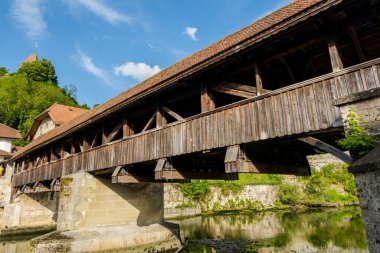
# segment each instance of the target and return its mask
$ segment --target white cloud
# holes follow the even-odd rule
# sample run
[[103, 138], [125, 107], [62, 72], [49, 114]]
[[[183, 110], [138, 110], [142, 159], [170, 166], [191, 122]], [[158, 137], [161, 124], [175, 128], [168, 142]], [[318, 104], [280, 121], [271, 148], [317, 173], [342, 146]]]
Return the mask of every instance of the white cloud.
[[196, 34], [196, 33], [198, 29], [194, 27], [186, 27], [185, 31], [183, 33], [190, 37], [192, 40], [197, 41]]
[[30, 39], [35, 39], [44, 33], [47, 28], [47, 25], [43, 17], [43, 5], [45, 1], [41, 0], [13, 0], [11, 4], [11, 15], [14, 20], [21, 26], [26, 30], [26, 34]]
[[161, 71], [160, 67], [156, 65], [154, 66], [153, 67], [145, 63], [126, 62], [126, 63], [114, 67], [114, 74], [119, 76], [120, 75], [131, 77], [136, 80], [140, 81], [140, 82], [150, 77], [151, 76], [156, 74]]
[[107, 71], [103, 70], [102, 68], [98, 67], [93, 63], [92, 58], [83, 53], [79, 48], [77, 50], [80, 58], [80, 62], [83, 68], [88, 72], [97, 77], [101, 79], [106, 83], [111, 86], [113, 86], [111, 80]]
[[114, 24], [122, 22], [127, 23], [131, 22], [131, 18], [129, 16], [122, 14], [108, 6], [100, 0], [68, 0], [71, 5], [78, 3], [85, 7], [87, 10], [104, 19], [108, 22], [112, 24]]

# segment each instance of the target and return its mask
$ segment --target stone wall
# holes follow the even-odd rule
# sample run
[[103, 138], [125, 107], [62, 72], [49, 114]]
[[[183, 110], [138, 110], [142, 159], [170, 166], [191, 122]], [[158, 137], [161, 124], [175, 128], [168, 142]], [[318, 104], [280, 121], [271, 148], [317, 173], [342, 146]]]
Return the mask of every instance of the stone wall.
[[372, 171], [369, 171], [365, 173], [361, 173], [355, 174], [355, 180], [357, 185], [358, 195], [364, 223], [365, 225], [368, 245], [370, 252], [377, 252], [380, 248], [380, 214], [379, 216], [380, 208], [380, 170], [376, 170]]
[[274, 208], [276, 205], [278, 188], [276, 186], [266, 185], [246, 185], [238, 192], [234, 192], [230, 190], [215, 186], [210, 187], [210, 190], [205, 199], [200, 200], [191, 207], [179, 208], [190, 204], [190, 200], [183, 196], [183, 195], [179, 188], [174, 184], [165, 184], [164, 190], [165, 210], [165, 218], [172, 218], [178, 216], [189, 216], [208, 211], [234, 210], [243, 209], [267, 209]]
[[[336, 105], [340, 106], [340, 108], [342, 115], [343, 121], [346, 120], [349, 113], [353, 113], [363, 120], [361, 124], [367, 133], [376, 137], [378, 143], [380, 140], [380, 89], [375, 89], [368, 92], [364, 92], [352, 95], [341, 99], [336, 102]], [[347, 127], [347, 124], [344, 125]]]
[[58, 199], [58, 194], [46, 193], [35, 193], [31, 194], [20, 194], [15, 197], [12, 203], [6, 205], [4, 209], [2, 222], [3, 228], [8, 229], [39, 227], [45, 227], [43, 228], [54, 227], [56, 224], [57, 213]]
[[111, 178], [97, 178], [88, 173], [79, 173], [61, 178], [61, 186], [58, 221], [58, 230], [68, 230], [116, 226], [135, 225], [143, 226], [163, 221], [163, 185], [144, 183], [133, 185], [112, 184]]
[[308, 161], [310, 166], [317, 170], [318, 171], [320, 171], [321, 168], [327, 165], [336, 165], [340, 166], [345, 163], [344, 162], [336, 157], [330, 154], [326, 153], [327, 154], [323, 154], [313, 155], [307, 156]]

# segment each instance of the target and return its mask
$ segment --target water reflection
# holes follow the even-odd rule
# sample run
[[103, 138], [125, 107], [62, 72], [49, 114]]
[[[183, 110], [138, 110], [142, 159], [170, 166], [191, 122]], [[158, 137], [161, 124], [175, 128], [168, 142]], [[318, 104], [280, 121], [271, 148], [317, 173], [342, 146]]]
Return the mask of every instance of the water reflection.
[[[320, 252], [363, 253], [367, 252], [366, 240], [359, 208], [348, 208], [337, 210], [311, 210], [302, 212], [288, 211], [264, 212], [240, 212], [222, 213], [195, 217], [172, 221], [180, 224], [182, 237], [187, 237], [190, 242], [184, 252], [254, 252], [267, 253], [272, 252], [276, 253], [285, 252]], [[29, 252], [29, 240], [11, 241], [2, 241], [0, 236], [0, 253], [18, 253]]]
[[[367, 252], [366, 240], [362, 221], [359, 208], [347, 208], [338, 210], [311, 210], [302, 212], [284, 211], [279, 212], [243, 213], [226, 213], [208, 216], [189, 218], [175, 222], [180, 224], [182, 236], [188, 238], [190, 243], [185, 252], [221, 252], [312, 252]], [[214, 251], [205, 245], [211, 246], [215, 249]]]

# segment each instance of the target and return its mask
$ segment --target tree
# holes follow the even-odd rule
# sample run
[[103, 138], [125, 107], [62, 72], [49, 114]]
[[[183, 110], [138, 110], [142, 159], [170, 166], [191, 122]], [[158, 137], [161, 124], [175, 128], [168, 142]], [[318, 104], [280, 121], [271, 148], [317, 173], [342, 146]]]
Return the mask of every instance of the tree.
[[4, 76], [8, 74], [8, 69], [4, 67], [0, 67], [0, 77]]
[[[29, 129], [35, 117], [47, 108], [56, 103], [72, 106], [80, 107], [73, 98], [65, 94], [63, 89], [55, 85], [47, 83], [31, 81], [24, 75], [12, 75], [7, 78], [0, 79], [0, 122], [20, 130], [24, 137]], [[71, 95], [75, 97], [75, 93]]]
[[55, 69], [52, 63], [48, 60], [44, 58], [42, 60], [38, 60], [33, 62], [25, 63], [23, 63], [21, 67], [17, 72], [17, 74], [24, 75], [30, 80], [37, 82], [43, 82], [53, 84], [57, 86], [58, 84], [57, 75], [56, 77]]

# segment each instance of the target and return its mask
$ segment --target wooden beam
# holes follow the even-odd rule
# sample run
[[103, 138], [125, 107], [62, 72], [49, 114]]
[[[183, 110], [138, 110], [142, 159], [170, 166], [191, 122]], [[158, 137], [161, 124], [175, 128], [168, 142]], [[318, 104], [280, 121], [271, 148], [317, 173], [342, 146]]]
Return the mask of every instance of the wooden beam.
[[143, 132], [144, 132], [150, 128], [150, 126], [151, 128], [157, 116], [157, 112], [155, 112], [148, 121], [144, 127], [142, 131]]
[[240, 173], [254, 173], [275, 174], [298, 175], [310, 175], [310, 171], [307, 166], [299, 165], [288, 164], [278, 163], [260, 162], [254, 161], [249, 157], [247, 155], [245, 151], [241, 149], [239, 145], [227, 147], [227, 150], [224, 163], [225, 163], [225, 171], [227, 174]]
[[163, 110], [168, 114], [174, 118], [178, 121], [182, 121], [185, 119], [182, 117], [178, 114], [168, 108], [164, 106], [163, 105]]
[[163, 113], [163, 109], [160, 103], [158, 101], [157, 105], [156, 116], [156, 128], [162, 127], [162, 126], [166, 125], [166, 119]]
[[334, 38], [329, 38], [328, 41], [328, 46], [330, 57], [333, 73], [343, 69], [344, 68], [343, 63], [341, 57], [339, 48]]
[[284, 58], [280, 58], [280, 60], [282, 64], [287, 72], [292, 83], [296, 83], [296, 80], [292, 71], [289, 65], [285, 59]]
[[347, 30], [350, 35], [354, 45], [359, 58], [360, 62], [365, 62], [366, 60], [366, 58], [364, 54], [363, 49], [359, 40], [357, 36], [357, 34], [354, 28], [355, 27], [349, 27]]
[[125, 115], [123, 118], [123, 137], [125, 137], [130, 136], [134, 134], [134, 126], [132, 121], [130, 120], [129, 120], [128, 116]]
[[308, 144], [318, 149], [331, 154], [335, 156], [345, 162], [349, 164], [353, 163], [352, 162], [352, 157], [348, 155], [342, 151], [322, 141], [312, 137], [302, 137], [304, 138], [299, 138], [298, 140]]
[[121, 166], [117, 166], [112, 175], [112, 183], [125, 183], [132, 184], [146, 182], [156, 182], [154, 178], [154, 177], [153, 173], [132, 173], [129, 168], [128, 168]]
[[107, 142], [107, 137], [105, 127], [103, 123], [103, 126], [101, 130], [102, 138], [102, 144], [106, 144]]
[[75, 142], [74, 140], [71, 144], [70, 150], [70, 154], [73, 155], [75, 154]]
[[254, 66], [255, 72], [256, 89], [257, 96], [258, 95], [264, 94], [263, 93], [263, 87], [262, 80], [261, 71], [257, 63], [256, 62]]
[[93, 139], [91, 144], [90, 147], [90, 148], [94, 148], [98, 139], [98, 133], [95, 133], [94, 139]]
[[233, 83], [221, 82], [214, 86], [213, 87], [212, 89], [217, 92], [245, 98], [251, 98], [255, 96], [256, 96], [256, 88], [250, 86], [239, 84]]
[[89, 141], [88, 140], [88, 136], [87, 138], [86, 134], [84, 134], [83, 143], [83, 151], [85, 151], [89, 149], [90, 147]]
[[56, 161], [57, 160], [57, 156], [55, 152], [54, 146], [52, 145], [50, 149], [50, 161], [53, 162], [51, 161]]
[[215, 104], [212, 92], [211, 93], [211, 89], [209, 89], [208, 85], [202, 82], [201, 87], [201, 112], [205, 112], [210, 111], [215, 109]]
[[178, 182], [186, 182], [192, 179], [200, 179], [219, 180], [223, 180], [228, 178], [224, 172], [206, 171], [187, 171], [174, 167], [172, 163], [168, 159], [164, 158], [158, 160], [154, 171], [155, 173], [155, 180], [163, 181]]
[[114, 140], [114, 139], [118, 133], [122, 128], [123, 126], [123, 121], [120, 121], [114, 128], [111, 133], [110, 133], [106, 139], [106, 143], [108, 143]]
[[60, 191], [60, 180], [58, 179], [53, 179], [50, 185], [50, 190], [53, 191]]

